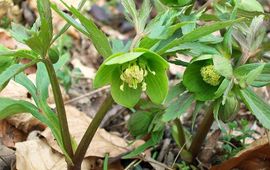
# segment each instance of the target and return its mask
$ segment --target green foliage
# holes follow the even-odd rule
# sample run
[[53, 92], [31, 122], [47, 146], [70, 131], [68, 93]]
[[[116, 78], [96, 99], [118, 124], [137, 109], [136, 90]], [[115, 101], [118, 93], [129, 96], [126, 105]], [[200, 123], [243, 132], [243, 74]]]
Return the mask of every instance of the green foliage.
[[[270, 129], [270, 106], [253, 91], [252, 87], [262, 87], [270, 84], [270, 67], [269, 60], [265, 57], [269, 48], [261, 45], [263, 42], [268, 43], [264, 21], [269, 15], [264, 13], [262, 6], [255, 0], [214, 1], [211, 13], [204, 8], [194, 9], [194, 0], [160, 0], [164, 5], [156, 0], [155, 5], [158, 9], [158, 15], [150, 19], [151, 5], [150, 0], [144, 0], [138, 10], [133, 0], [123, 0], [122, 2], [127, 20], [134, 25], [136, 33], [134, 39], [128, 41], [115, 39], [110, 42], [108, 37], [96, 26], [93, 20], [87, 17], [77, 9], [69, 6], [62, 0], [61, 1], [72, 16], [64, 12], [55, 3], [51, 4], [49, 0], [38, 0], [37, 4], [39, 17], [31, 29], [14, 23], [11, 26], [11, 34], [18, 41], [27, 45], [29, 49], [11, 50], [0, 46], [0, 90], [12, 79], [26, 88], [32, 96], [34, 103], [14, 99], [0, 98], [0, 119], [19, 113], [26, 112], [30, 113], [50, 128], [65, 156], [67, 162], [71, 165], [73, 160], [72, 153], [66, 144], [70, 140], [65, 119], [65, 112], [63, 102], [58, 87], [57, 76], [68, 91], [73, 81], [71, 76], [74, 72], [66, 66], [70, 56], [68, 50], [72, 45], [72, 41], [65, 37], [55, 42], [70, 24], [90, 39], [100, 55], [105, 58], [97, 72], [93, 84], [94, 88], [99, 88], [105, 85], [111, 85], [111, 94], [115, 102], [127, 108], [132, 108], [138, 104], [141, 108], [135, 110], [128, 123], [128, 127], [132, 135], [137, 138], [149, 135], [150, 139], [123, 158], [132, 158], [137, 156], [147, 149], [156, 145], [162, 140], [166, 123], [179, 118], [195, 104], [192, 117], [192, 131], [195, 125], [196, 117], [203, 107], [212, 102], [214, 117], [223, 131], [219, 120], [225, 122], [232, 121], [238, 112], [241, 101], [250, 110], [264, 127]], [[179, 83], [169, 89], [169, 78], [168, 74], [169, 62], [179, 66], [186, 67], [184, 74], [179, 76]], [[68, 25], [54, 37], [53, 30], [51, 8], [67, 21]], [[48, 94], [48, 88], [51, 83], [56, 101], [57, 115], [50, 107], [47, 102]], [[34, 83], [22, 72], [31, 65], [37, 65], [36, 82]], [[184, 150], [190, 158], [194, 158], [196, 153], [189, 152], [190, 140], [190, 132], [184, 129], [186, 145]], [[231, 145], [232, 136], [225, 136], [223, 141], [227, 142], [224, 148], [231, 155], [237, 148]], [[243, 136], [237, 137], [238, 142], [251, 135], [246, 122], [242, 121]], [[191, 61], [180, 58], [172, 61], [170, 56], [178, 56], [177, 54], [192, 57]], [[173, 133], [174, 137], [180, 144], [178, 128], [175, 124]], [[27, 59], [31, 61], [27, 64], [19, 64], [21, 59]], [[146, 104], [141, 102], [142, 93], [146, 94]], [[182, 168], [190, 169], [184, 162], [177, 165]], [[227, 123], [231, 129], [235, 129], [234, 123]]]
[[[246, 146], [245, 140], [248, 138], [252, 138], [252, 135], [254, 132], [255, 131], [250, 129], [248, 120], [242, 119], [239, 122], [239, 123], [236, 121], [228, 122], [228, 128], [229, 128], [227, 132], [223, 132], [223, 136], [221, 137], [221, 141], [224, 142], [223, 148], [225, 152], [224, 156], [223, 154], [223, 159], [226, 160], [236, 155], [239, 151], [243, 150]], [[237, 136], [234, 135], [229, 132], [236, 131], [241, 132], [241, 134]]]

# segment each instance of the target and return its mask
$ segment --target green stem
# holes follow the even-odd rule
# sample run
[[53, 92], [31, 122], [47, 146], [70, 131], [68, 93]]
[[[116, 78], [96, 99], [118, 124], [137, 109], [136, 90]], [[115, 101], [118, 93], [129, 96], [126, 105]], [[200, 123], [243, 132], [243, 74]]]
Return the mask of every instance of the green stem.
[[181, 147], [184, 147], [185, 150], [186, 148], [185, 142], [186, 143], [185, 135], [181, 120], [178, 118], [174, 120], [174, 122], [177, 128], [178, 134], [178, 140]]
[[[112, 106], [113, 102], [113, 99], [111, 95], [109, 93], [107, 97], [96, 114], [89, 126], [85, 133], [76, 150], [74, 157], [74, 167], [76, 168], [73, 168], [74, 170], [77, 169], [76, 170], [80, 168], [85, 155], [88, 148], [98, 128], [100, 124], [107, 112]], [[72, 169], [71, 167], [70, 169]]]
[[189, 151], [192, 155], [193, 160], [195, 159], [198, 154], [205, 139], [212, 125], [214, 120], [213, 109], [213, 105], [211, 105], [209, 109], [206, 113], [202, 122], [198, 128], [198, 130], [193, 139], [191, 145], [189, 149]]
[[[67, 22], [59, 32], [58, 34], [54, 36], [51, 42], [51, 45], [63, 34], [66, 32], [71, 25], [68, 23]], [[85, 4], [87, 0], [81, 0], [81, 2], [79, 4], [77, 9], [80, 11], [83, 7]]]
[[65, 108], [63, 100], [62, 95], [58, 81], [53, 65], [49, 59], [48, 59], [43, 60], [43, 61], [46, 67], [49, 77], [53, 93], [56, 107], [56, 111], [58, 115], [60, 126], [61, 136], [63, 141], [64, 147], [66, 151], [72, 160], [74, 154], [73, 151], [72, 147], [70, 134], [69, 132], [68, 125]]

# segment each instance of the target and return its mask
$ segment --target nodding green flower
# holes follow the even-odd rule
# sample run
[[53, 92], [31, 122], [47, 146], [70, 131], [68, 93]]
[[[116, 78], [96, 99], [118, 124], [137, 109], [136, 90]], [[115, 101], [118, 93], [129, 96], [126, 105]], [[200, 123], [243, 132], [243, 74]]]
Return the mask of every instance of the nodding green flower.
[[168, 67], [167, 61], [157, 54], [148, 50], [140, 48], [138, 48], [128, 53], [118, 53], [113, 55], [106, 59], [97, 72], [96, 76], [94, 80], [94, 88], [98, 88], [108, 84], [112, 85], [111, 86], [111, 93], [114, 100], [119, 104], [129, 108], [134, 106], [140, 99], [141, 93], [145, 91], [153, 103], [160, 104], [164, 101], [168, 91], [168, 79], [166, 71]]
[[209, 65], [202, 67], [200, 71], [204, 81], [209, 84], [213, 86], [216, 86], [220, 84], [220, 79], [221, 77], [214, 68], [214, 65]]
[[203, 101], [211, 100], [215, 98], [216, 97], [215, 93], [219, 87], [219, 86], [224, 78], [224, 77], [219, 74], [215, 69], [215, 67], [213, 64], [213, 60], [212, 56], [208, 55], [203, 56], [199, 57], [191, 62], [187, 67], [184, 73], [183, 78], [183, 83], [190, 92], [194, 93], [196, 100]]

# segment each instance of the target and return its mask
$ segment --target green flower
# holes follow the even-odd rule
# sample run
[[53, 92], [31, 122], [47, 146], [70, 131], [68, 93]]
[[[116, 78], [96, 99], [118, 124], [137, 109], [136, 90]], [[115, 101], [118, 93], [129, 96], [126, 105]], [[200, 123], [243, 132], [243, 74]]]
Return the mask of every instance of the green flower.
[[211, 100], [215, 98], [215, 93], [219, 87], [220, 84], [224, 78], [223, 76], [218, 73], [214, 66], [212, 57], [210, 56], [203, 56], [203, 57], [197, 60], [192, 61], [187, 67], [183, 76], [183, 83], [189, 91], [194, 93], [195, 95], [196, 100], [203, 101]]
[[168, 92], [168, 79], [166, 71], [168, 67], [167, 61], [157, 54], [145, 49], [138, 48], [128, 53], [118, 53], [113, 55], [106, 59], [97, 72], [96, 76], [93, 83], [95, 89], [109, 84], [111, 85], [111, 93], [114, 100], [119, 104], [129, 108], [133, 107], [139, 100], [143, 91], [145, 91], [153, 103], [160, 104], [163, 102]]

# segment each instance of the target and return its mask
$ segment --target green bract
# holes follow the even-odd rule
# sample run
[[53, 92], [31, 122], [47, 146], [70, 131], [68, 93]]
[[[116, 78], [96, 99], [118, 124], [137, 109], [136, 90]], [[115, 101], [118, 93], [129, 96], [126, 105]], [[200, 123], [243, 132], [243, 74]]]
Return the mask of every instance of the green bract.
[[194, 93], [195, 95], [196, 100], [203, 101], [205, 101], [210, 100], [215, 98], [215, 93], [217, 90], [221, 82], [222, 82], [223, 76], [220, 75], [213, 64], [213, 61], [212, 56], [206, 55], [207, 56], [202, 56], [194, 60], [188, 66], [183, 76], [183, 83], [189, 91]]
[[105, 85], [110, 84], [111, 86], [111, 93], [114, 100], [119, 104], [129, 108], [133, 107], [139, 100], [142, 92], [145, 91], [153, 103], [160, 104], [164, 101], [168, 91], [168, 78], [166, 72], [168, 65], [167, 61], [157, 54], [145, 49], [138, 48], [128, 53], [118, 53], [113, 55], [106, 59], [97, 72], [96, 76], [94, 80], [94, 88], [98, 88]]

